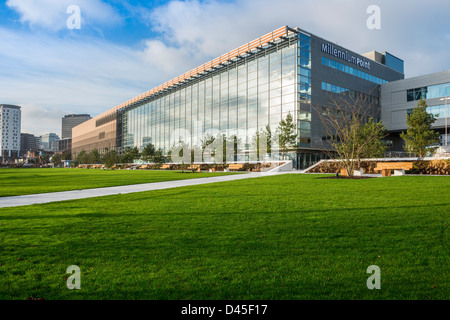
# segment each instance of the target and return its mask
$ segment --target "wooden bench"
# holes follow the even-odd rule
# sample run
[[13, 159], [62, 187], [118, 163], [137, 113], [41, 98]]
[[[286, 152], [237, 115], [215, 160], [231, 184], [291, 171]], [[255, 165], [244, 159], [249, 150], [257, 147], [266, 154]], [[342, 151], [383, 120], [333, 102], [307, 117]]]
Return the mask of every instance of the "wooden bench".
[[161, 169], [170, 169], [171, 165], [169, 164], [163, 164], [161, 167]]
[[391, 170], [394, 170], [394, 175], [403, 175], [405, 174], [405, 170], [411, 170], [413, 166], [413, 162], [379, 162], [374, 170], [378, 171], [382, 171], [382, 177], [391, 176]]
[[201, 165], [199, 164], [193, 164], [189, 166], [188, 169], [188, 170], [192, 170], [193, 173], [196, 169], [197, 172], [201, 172]]
[[[364, 170], [361, 168], [359, 169], [354, 169], [353, 174], [353, 176], [362, 176], [364, 174]], [[340, 168], [340, 175], [343, 176], [348, 176], [347, 169], [342, 168], [341, 170]]]
[[244, 165], [242, 164], [230, 164], [228, 168], [230, 169], [228, 170], [238, 170], [243, 169]]

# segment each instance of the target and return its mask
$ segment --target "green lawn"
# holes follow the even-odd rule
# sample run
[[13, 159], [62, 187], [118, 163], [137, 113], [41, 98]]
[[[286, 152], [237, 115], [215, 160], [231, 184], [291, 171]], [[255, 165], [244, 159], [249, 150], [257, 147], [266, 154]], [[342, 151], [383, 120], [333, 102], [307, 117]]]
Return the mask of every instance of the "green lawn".
[[33, 168], [25, 169], [0, 169], [0, 197], [42, 193], [63, 191], [85, 189], [125, 185], [187, 179], [207, 177], [237, 173], [226, 173], [222, 172], [212, 173], [197, 173], [176, 171], [142, 170], [111, 170], [89, 169], [57, 169]]
[[[429, 177], [411, 176], [356, 180], [318, 179], [319, 175], [297, 175], [291, 174], [197, 186], [24, 207], [0, 209], [0, 299], [25, 299], [29, 297], [51, 299], [450, 299], [450, 254], [449, 250], [450, 182], [449, 177]], [[66, 286], [66, 268], [74, 264], [81, 268], [81, 290], [68, 290]], [[366, 285], [367, 267], [375, 264], [381, 268], [381, 290], [369, 290]]]

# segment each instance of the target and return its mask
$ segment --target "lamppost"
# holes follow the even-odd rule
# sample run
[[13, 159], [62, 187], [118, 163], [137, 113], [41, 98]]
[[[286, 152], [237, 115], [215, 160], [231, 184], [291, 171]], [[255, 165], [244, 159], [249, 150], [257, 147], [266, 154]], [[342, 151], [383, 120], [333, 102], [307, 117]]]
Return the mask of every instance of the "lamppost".
[[441, 101], [445, 101], [445, 146], [449, 145], [448, 144], [447, 127], [447, 100], [450, 100], [450, 97], [446, 97], [439, 100]]

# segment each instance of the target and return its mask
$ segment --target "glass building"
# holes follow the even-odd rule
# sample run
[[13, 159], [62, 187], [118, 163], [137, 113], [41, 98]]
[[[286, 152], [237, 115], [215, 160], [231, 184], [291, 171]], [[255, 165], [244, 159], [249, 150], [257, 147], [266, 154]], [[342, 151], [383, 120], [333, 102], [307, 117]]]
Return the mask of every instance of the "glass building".
[[297, 168], [303, 168], [325, 157], [322, 126], [315, 112], [319, 106], [330, 106], [331, 96], [364, 94], [370, 97], [372, 102], [379, 103], [379, 85], [403, 78], [403, 62], [398, 70], [333, 44], [298, 28], [294, 29], [284, 26], [164, 84], [122, 104], [74, 129], [73, 146], [74, 153], [94, 147], [101, 149], [101, 138], [109, 134], [102, 131], [102, 126], [109, 125], [109, 132], [115, 131], [115, 146], [121, 153], [127, 148], [137, 147], [141, 149], [150, 143], [167, 153], [179, 140], [192, 147], [200, 147], [205, 137], [221, 135], [228, 139], [236, 137], [239, 146], [233, 160], [239, 162], [255, 159], [253, 144], [256, 134], [269, 127], [274, 134], [280, 122], [290, 114], [296, 126], [297, 134], [296, 148], [287, 154]]
[[[179, 137], [172, 133], [186, 130], [191, 137], [182, 137], [184, 142], [192, 146], [201, 144], [202, 137], [208, 134], [215, 136], [220, 133], [228, 137], [236, 137], [240, 139], [242, 152], [238, 156], [237, 161], [246, 161], [251, 151], [250, 144], [258, 129], [269, 125], [274, 133], [282, 118], [290, 113], [295, 120], [300, 119], [298, 113], [298, 103], [310, 104], [311, 84], [311, 67], [310, 37], [302, 33], [261, 49], [256, 53], [247, 55], [223, 65], [202, 76], [179, 86], [161, 97], [157, 97], [137, 106], [131, 106], [120, 111], [122, 137], [120, 143], [123, 148], [136, 146], [141, 149], [150, 142], [167, 153]], [[310, 139], [309, 114], [303, 114], [300, 121], [301, 133], [298, 140], [306, 141]]]

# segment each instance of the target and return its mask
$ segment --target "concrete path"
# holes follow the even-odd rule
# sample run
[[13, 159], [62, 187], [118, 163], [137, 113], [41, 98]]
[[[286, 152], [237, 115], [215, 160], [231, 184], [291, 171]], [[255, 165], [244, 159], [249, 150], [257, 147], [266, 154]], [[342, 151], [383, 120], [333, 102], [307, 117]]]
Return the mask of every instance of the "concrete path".
[[259, 172], [240, 174], [203, 178], [158, 182], [143, 184], [130, 185], [110, 187], [90, 189], [37, 194], [6, 197], [0, 197], [0, 208], [21, 206], [54, 202], [89, 198], [121, 194], [125, 194], [139, 192], [165, 189], [188, 186], [199, 185], [218, 182], [231, 181], [268, 176], [291, 173], [300, 173], [297, 171], [289, 171], [285, 172]]

